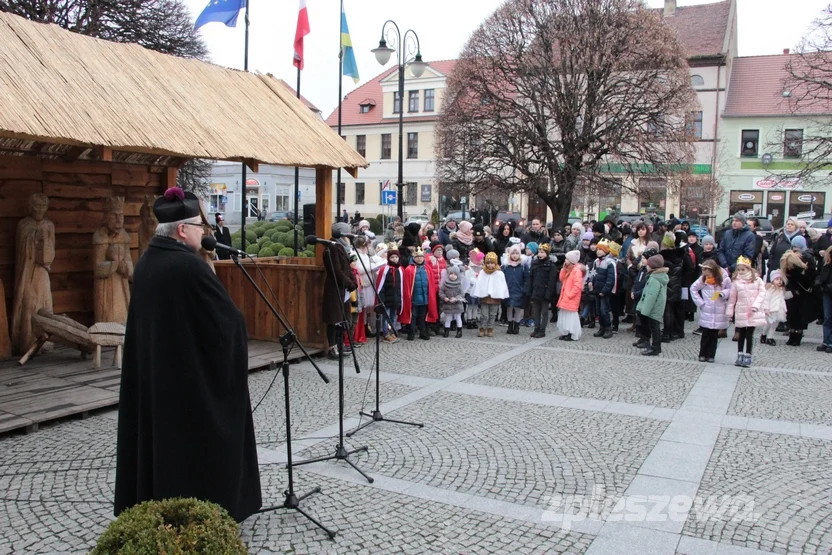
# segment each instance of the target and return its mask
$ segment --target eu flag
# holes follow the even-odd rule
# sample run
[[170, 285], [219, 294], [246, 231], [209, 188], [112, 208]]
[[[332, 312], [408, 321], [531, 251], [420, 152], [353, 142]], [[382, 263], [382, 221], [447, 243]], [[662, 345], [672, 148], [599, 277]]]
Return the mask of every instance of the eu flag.
[[247, 0], [209, 0], [207, 5], [201, 13], [195, 22], [194, 29], [198, 29], [205, 24], [212, 22], [220, 22], [230, 27], [235, 27], [240, 10], [246, 7]]

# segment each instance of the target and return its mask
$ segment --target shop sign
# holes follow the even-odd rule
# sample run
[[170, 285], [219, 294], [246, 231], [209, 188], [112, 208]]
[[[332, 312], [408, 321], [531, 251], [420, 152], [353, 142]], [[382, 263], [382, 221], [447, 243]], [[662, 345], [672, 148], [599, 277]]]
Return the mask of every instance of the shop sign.
[[252, 178], [250, 178], [246, 180], [246, 186], [249, 187], [258, 187], [260, 186], [260, 182], [256, 179]]
[[807, 203], [811, 203], [817, 201], [817, 197], [813, 195], [809, 194], [804, 194], [806, 195], [801, 195], [796, 198], [800, 202]]
[[754, 194], [746, 193], [742, 193], [737, 196], [738, 200], [743, 201], [752, 201], [756, 198]]
[[780, 194], [770, 194], [768, 198], [770, 202], [780, 202], [784, 201], [785, 197], [784, 195]]
[[803, 186], [800, 179], [794, 178], [778, 179], [771, 177], [767, 178], [763, 178], [755, 179], [753, 186], [755, 189], [770, 190], [802, 190]]

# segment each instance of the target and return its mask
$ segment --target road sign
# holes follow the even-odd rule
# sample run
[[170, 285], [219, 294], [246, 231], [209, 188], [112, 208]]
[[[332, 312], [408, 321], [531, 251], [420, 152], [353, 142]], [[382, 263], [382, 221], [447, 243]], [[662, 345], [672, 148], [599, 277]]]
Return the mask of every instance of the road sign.
[[382, 197], [382, 205], [395, 205], [397, 201], [397, 191], [384, 191]]
[[467, 197], [465, 196], [461, 196], [460, 200], [460, 204], [463, 205], [467, 205]]

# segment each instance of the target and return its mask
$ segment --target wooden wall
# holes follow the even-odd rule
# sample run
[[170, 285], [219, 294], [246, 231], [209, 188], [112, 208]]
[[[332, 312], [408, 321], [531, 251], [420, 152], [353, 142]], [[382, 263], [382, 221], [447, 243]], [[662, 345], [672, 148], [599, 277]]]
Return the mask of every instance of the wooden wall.
[[[324, 348], [326, 341], [326, 328], [322, 321], [322, 313], [321, 309], [324, 281], [324, 269], [316, 265], [277, 264], [262, 262], [258, 263], [277, 297], [279, 306], [274, 301], [264, 281], [259, 275], [251, 262], [247, 260], [243, 264], [269, 299], [293, 327], [300, 341], [308, 348]], [[250, 338], [260, 340], [277, 341], [285, 331], [245, 277], [232, 261], [215, 262], [216, 273], [229, 292], [234, 303], [245, 315], [247, 328]]]
[[93, 324], [93, 284], [92, 235], [103, 223], [103, 199], [112, 196], [125, 196], [125, 210], [124, 227], [131, 234], [134, 263], [138, 255], [139, 210], [144, 196], [148, 194], [158, 195], [166, 188], [170, 173], [165, 167], [86, 161], [67, 162], [27, 157], [0, 156], [0, 277], [5, 287], [7, 310], [11, 314], [13, 302], [16, 227], [19, 220], [28, 215], [28, 197], [34, 193], [43, 192], [51, 199], [47, 216], [56, 226], [56, 256], [51, 268], [51, 282], [55, 313], [64, 313], [86, 325]]

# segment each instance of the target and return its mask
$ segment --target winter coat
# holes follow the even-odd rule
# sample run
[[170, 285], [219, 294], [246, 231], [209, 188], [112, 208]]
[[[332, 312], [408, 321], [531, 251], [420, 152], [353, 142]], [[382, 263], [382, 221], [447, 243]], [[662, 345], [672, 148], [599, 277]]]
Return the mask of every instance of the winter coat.
[[815, 257], [819, 260], [821, 260], [823, 251], [827, 250], [832, 244], [832, 235], [828, 232], [821, 236], [820, 236], [813, 246], [813, 250]]
[[707, 252], [703, 249], [701, 255], [701, 259], [698, 264], [702, 264], [708, 260], [715, 260], [719, 264], [718, 250], [715, 247], [711, 252]]
[[785, 297], [785, 287], [777, 287], [772, 284], [767, 284], [763, 304], [763, 310], [769, 323], [780, 322], [787, 322], [787, 309]]
[[322, 309], [322, 319], [325, 324], [336, 324], [344, 321], [344, 314], [349, 315], [349, 308], [343, 299], [345, 291], [355, 291], [358, 286], [354, 277], [346, 251], [340, 244], [326, 246], [330, 256], [324, 256], [325, 279]]
[[376, 288], [378, 292], [379, 299], [387, 309], [393, 310], [395, 314], [400, 314], [402, 309], [403, 301], [403, 272], [398, 265], [394, 266], [388, 264], [379, 268], [376, 278]]
[[562, 284], [561, 291], [557, 306], [561, 310], [577, 312], [579, 308], [582, 294], [585, 271], [584, 267], [580, 265], [573, 265], [570, 270], [562, 269], [559, 275], [559, 279]]
[[665, 264], [664, 265], [668, 270], [668, 276], [669, 280], [667, 290], [667, 302], [680, 302], [682, 299], [682, 290], [684, 283], [684, 276], [686, 268], [690, 268], [692, 263], [684, 247], [679, 248], [662, 250], [660, 254], [664, 257]]
[[459, 258], [463, 263], [467, 264], [469, 260], [469, 252], [475, 247], [474, 243], [468, 244], [462, 243], [458, 238], [454, 238], [451, 242], [451, 247], [459, 252]]
[[564, 245], [566, 252], [573, 250], [577, 250], [580, 246], [582, 239], [580, 235], [576, 236], [571, 234], [564, 239]]
[[751, 281], [745, 281], [737, 276], [731, 285], [729, 298], [726, 308], [726, 313], [728, 317], [734, 316], [735, 328], [755, 327], [766, 325], [765, 313], [763, 309], [763, 302], [765, 295], [765, 287], [763, 281], [758, 276]]
[[801, 260], [807, 265], [806, 269], [795, 267], [788, 270], [785, 275], [786, 279], [786, 290], [792, 294], [790, 299], [787, 299], [787, 318], [788, 326], [794, 330], [804, 330], [823, 313], [821, 300], [819, 296], [814, 294], [814, 287], [816, 272], [814, 257], [804, 251], [805, 254], [801, 254]]
[[504, 274], [498, 269], [489, 274], [483, 269], [478, 276], [473, 291], [472, 296], [479, 298], [481, 302], [485, 299], [501, 300], [509, 298], [509, 293]]
[[786, 252], [792, 249], [791, 243], [791, 239], [798, 235], [800, 231], [796, 231], [791, 237], [786, 234], [785, 227], [772, 241], [769, 248], [769, 258], [772, 262], [772, 269], [777, 269], [777, 268], [782, 257]]
[[525, 307], [525, 284], [529, 277], [529, 270], [522, 263], [515, 266], [508, 264], [501, 266], [509, 292], [509, 306], [514, 307]]
[[[442, 311], [447, 315], [454, 315], [461, 314], [464, 309], [463, 303], [464, 299], [464, 292], [462, 289], [462, 282], [461, 277], [455, 281], [446, 280], [440, 288], [439, 294], [442, 305]], [[451, 299], [450, 301], [445, 301], [446, 298]]]
[[[722, 286], [707, 284], [704, 276], [699, 277], [691, 286], [691, 298], [699, 311], [699, 324], [702, 328], [723, 330], [729, 328], [729, 319], [726, 312], [727, 299], [730, 293], [731, 283], [728, 273], [722, 268]], [[713, 297], [716, 293], [720, 294], [714, 301]]]
[[635, 301], [638, 302], [642, 294], [649, 276], [649, 269], [644, 263], [640, 268], [637, 273], [631, 289], [632, 294]]
[[540, 245], [541, 244], [546, 243], [550, 241], [550, 237], [549, 237], [545, 228], [541, 227], [540, 231], [536, 232], [530, 228], [525, 232], [521, 238], [524, 244], [527, 244], [531, 242], [534, 242]]
[[592, 290], [596, 295], [601, 294], [608, 297], [612, 294], [616, 284], [616, 267], [615, 269], [616, 260], [609, 255], [604, 257], [597, 259], [595, 263], [595, 273], [592, 279]]
[[526, 283], [526, 288], [525, 292], [527, 299], [535, 301], [543, 301], [550, 302], [554, 296], [556, 288], [558, 275], [556, 266], [549, 257], [543, 260], [536, 257], [532, 262], [529, 277]]
[[439, 242], [443, 244], [443, 246], [448, 247], [446, 246], [452, 242], [450, 237], [451, 233], [456, 233], [457, 229], [452, 230], [448, 229], [447, 224], [445, 224], [439, 229], [438, 234], [438, 238]]
[[724, 233], [718, 249], [720, 266], [731, 271], [735, 270], [737, 259], [741, 256], [745, 256], [750, 260], [754, 260], [754, 254], [756, 243], [755, 234], [745, 225], [739, 230], [729, 229]]
[[816, 288], [823, 294], [832, 295], [832, 264], [822, 264], [816, 278]]
[[667, 289], [669, 280], [667, 268], [658, 268], [650, 273], [645, 287], [636, 308], [637, 312], [646, 317], [659, 321], [663, 321], [667, 298]]
[[588, 248], [583, 248], [582, 243], [580, 247], [580, 258], [579, 262], [583, 265], [589, 268], [592, 264], [597, 258], [596, 252]]
[[566, 242], [564, 239], [557, 244], [553, 239], [550, 244], [552, 248], [549, 256], [555, 260], [555, 264], [560, 268], [562, 266], [565, 259], [565, 254], [568, 252], [566, 248]]

